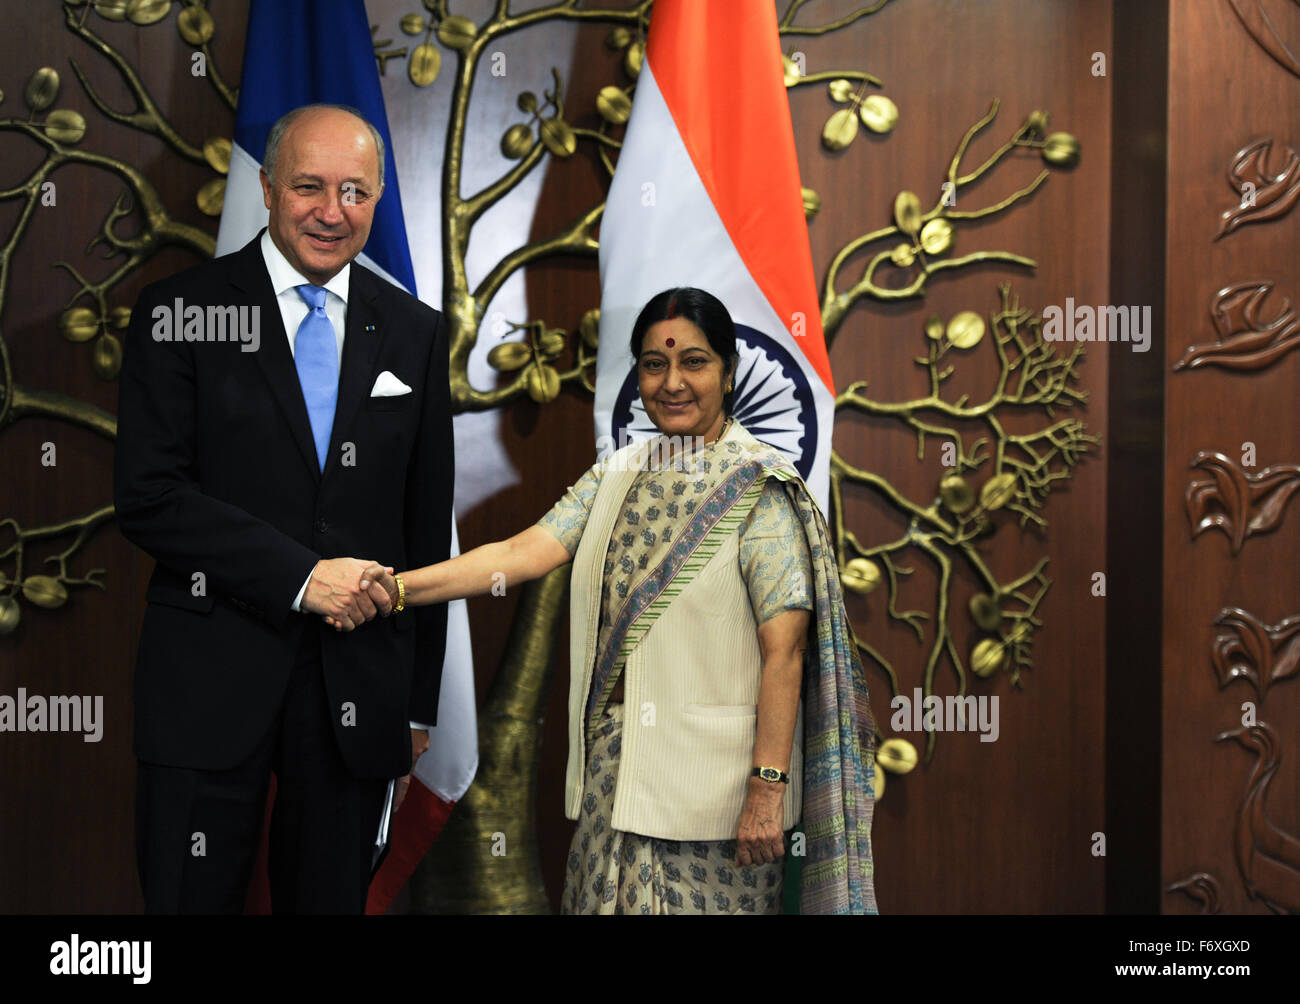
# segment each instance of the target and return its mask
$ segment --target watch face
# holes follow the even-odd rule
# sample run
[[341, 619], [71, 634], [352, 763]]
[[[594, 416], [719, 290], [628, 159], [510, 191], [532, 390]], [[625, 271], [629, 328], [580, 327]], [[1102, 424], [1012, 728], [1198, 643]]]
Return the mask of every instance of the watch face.
[[760, 772], [760, 776], [763, 780], [771, 782], [779, 781], [780, 777], [780, 772], [773, 768], [763, 768]]

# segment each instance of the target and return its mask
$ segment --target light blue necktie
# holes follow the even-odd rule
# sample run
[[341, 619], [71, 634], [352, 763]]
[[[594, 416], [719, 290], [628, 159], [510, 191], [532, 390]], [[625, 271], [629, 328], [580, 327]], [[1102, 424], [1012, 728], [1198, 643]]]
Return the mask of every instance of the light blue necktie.
[[327, 290], [310, 284], [297, 286], [297, 292], [310, 309], [297, 330], [294, 351], [294, 358], [313, 433], [320, 469], [324, 469], [335, 412], [338, 390], [338, 357], [335, 330], [324, 308]]

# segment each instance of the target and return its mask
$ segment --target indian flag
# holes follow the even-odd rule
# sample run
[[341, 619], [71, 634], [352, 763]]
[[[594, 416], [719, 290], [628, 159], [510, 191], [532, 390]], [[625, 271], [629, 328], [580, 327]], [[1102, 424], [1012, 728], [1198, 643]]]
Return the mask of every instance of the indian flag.
[[699, 286], [721, 299], [736, 323], [740, 361], [735, 383], [734, 415], [754, 436], [788, 455], [825, 512], [827, 505], [834, 388], [821, 322], [773, 4], [657, 0], [653, 8], [646, 53], [601, 228], [599, 256], [602, 290], [595, 419], [597, 441], [620, 445], [656, 434], [639, 396], [628, 339], [637, 313], [654, 294], [674, 286]]

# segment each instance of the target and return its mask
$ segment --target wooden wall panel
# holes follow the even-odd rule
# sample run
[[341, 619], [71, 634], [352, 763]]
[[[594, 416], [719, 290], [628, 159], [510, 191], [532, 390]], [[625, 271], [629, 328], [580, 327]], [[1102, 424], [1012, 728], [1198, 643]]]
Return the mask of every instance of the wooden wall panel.
[[[1300, 371], [1294, 320], [1257, 339], [1283, 352], [1273, 362], [1249, 361], [1241, 350], [1252, 326], [1242, 307], [1224, 303], [1223, 328], [1217, 330], [1210, 312], [1217, 293], [1234, 284], [1275, 284], [1254, 315], [1264, 328], [1300, 296], [1297, 217], [1289, 211], [1242, 226], [1216, 241], [1223, 212], [1242, 207], [1243, 195], [1229, 185], [1228, 172], [1240, 149], [1259, 139], [1272, 139], [1272, 156], [1260, 165], [1266, 174], [1279, 174], [1300, 141], [1300, 76], [1276, 62], [1225, 2], [1171, 5], [1169, 79], [1168, 317], [1164, 551], [1163, 852], [1161, 870], [1165, 886], [1209, 876], [1164, 897], [1166, 912], [1195, 912], [1211, 904], [1226, 912], [1267, 912], [1269, 904], [1300, 911], [1300, 861], [1254, 812], [1295, 841], [1300, 832], [1300, 748], [1300, 682], [1294, 678], [1295, 635], [1273, 635], [1234, 615], [1216, 627], [1221, 610], [1236, 608], [1272, 627], [1300, 613], [1300, 512], [1265, 486], [1287, 481], [1285, 470], [1252, 484], [1267, 467], [1300, 464], [1300, 429], [1295, 420]], [[1255, 182], [1258, 215], [1285, 207], [1286, 182], [1275, 191], [1247, 163], [1241, 177]], [[1220, 485], [1216, 490], [1197, 490], [1198, 514], [1226, 521], [1194, 537], [1185, 497], [1194, 480]], [[1203, 358], [1238, 364], [1172, 370], [1189, 347], [1227, 343]], [[1293, 8], [1265, 4], [1283, 38], [1300, 39], [1300, 17]], [[1233, 667], [1282, 676], [1261, 696], [1243, 677], [1230, 682], [1222, 675]], [[1245, 537], [1236, 554], [1228, 531], [1255, 518], [1277, 528]], [[1225, 458], [1193, 471], [1191, 463], [1200, 450], [1220, 452]], [[1245, 701], [1254, 703], [1257, 726], [1243, 725]], [[1264, 516], [1269, 500], [1279, 507], [1277, 521]]]

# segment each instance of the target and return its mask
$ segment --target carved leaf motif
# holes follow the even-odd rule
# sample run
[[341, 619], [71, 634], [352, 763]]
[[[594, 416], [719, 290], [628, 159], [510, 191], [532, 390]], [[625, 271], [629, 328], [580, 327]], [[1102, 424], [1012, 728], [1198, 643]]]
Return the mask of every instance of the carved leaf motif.
[[1227, 0], [1246, 29], [1260, 46], [1279, 64], [1295, 75], [1300, 77], [1300, 59], [1292, 52], [1259, 0]]
[[1235, 283], [1220, 290], [1211, 301], [1211, 318], [1218, 334], [1216, 342], [1190, 346], [1172, 369], [1179, 371], [1211, 364], [1232, 369], [1256, 370], [1265, 368], [1300, 344], [1300, 328], [1289, 300], [1283, 299], [1280, 309], [1272, 320], [1262, 322], [1260, 315], [1263, 300], [1273, 288], [1273, 281], [1261, 280]]
[[1291, 147], [1286, 147], [1286, 158], [1283, 168], [1275, 174], [1268, 172], [1267, 163], [1272, 149], [1273, 139], [1267, 138], [1254, 141], [1241, 148], [1234, 156], [1228, 171], [1228, 184], [1243, 196], [1239, 204], [1221, 213], [1221, 224], [1215, 240], [1227, 235], [1242, 225], [1275, 219], [1289, 212], [1300, 198], [1300, 158]]
[[1237, 678], [1248, 680], [1262, 701], [1271, 684], [1293, 677], [1300, 668], [1300, 616], [1290, 616], [1277, 625], [1268, 625], [1250, 613], [1239, 608], [1223, 608], [1214, 622], [1216, 626], [1228, 629], [1218, 633], [1212, 643], [1211, 660], [1222, 689]]
[[1274, 465], [1254, 474], [1245, 471], [1225, 455], [1216, 451], [1201, 451], [1193, 459], [1190, 467], [1210, 472], [1211, 478], [1191, 481], [1183, 497], [1194, 537], [1212, 528], [1219, 528], [1230, 538], [1232, 554], [1237, 554], [1248, 537], [1273, 531], [1281, 521], [1291, 497], [1300, 489], [1300, 465]]

